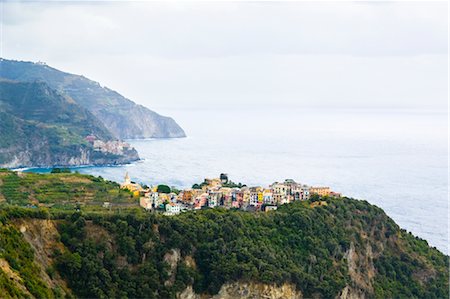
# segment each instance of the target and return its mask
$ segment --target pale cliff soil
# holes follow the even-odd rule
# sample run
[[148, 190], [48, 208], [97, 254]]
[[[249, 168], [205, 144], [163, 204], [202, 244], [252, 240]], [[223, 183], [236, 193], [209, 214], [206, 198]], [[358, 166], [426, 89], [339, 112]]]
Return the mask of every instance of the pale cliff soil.
[[[205, 299], [209, 298], [214, 299], [232, 299], [236, 298], [253, 299], [265, 298], [266, 299], [299, 299], [303, 298], [302, 293], [296, 289], [295, 285], [289, 284], [284, 284], [280, 286], [263, 284], [254, 282], [234, 282], [232, 283], [227, 283], [222, 286], [218, 294], [212, 296], [204, 294], [196, 294], [191, 286], [187, 287], [183, 292], [179, 293], [177, 297], [180, 299]], [[175, 279], [177, 263], [181, 262], [184, 263], [188, 266], [193, 268], [197, 267], [195, 260], [191, 256], [187, 256], [183, 259], [181, 256], [179, 249], [172, 249], [165, 254], [164, 259], [169, 265], [169, 278], [166, 282], [167, 285], [172, 285]]]
[[56, 228], [54, 221], [37, 219], [19, 219], [14, 222], [14, 224], [20, 231], [23, 235], [25, 240], [30, 244], [34, 251], [34, 258], [36, 265], [38, 265], [41, 271], [40, 277], [52, 288], [59, 286], [65, 294], [72, 295], [66, 284], [66, 282], [56, 275], [52, 278], [47, 274], [46, 269], [53, 266], [53, 255], [55, 250], [60, 250], [62, 253], [65, 249], [64, 246], [59, 240], [59, 234]]
[[215, 299], [232, 299], [236, 298], [251, 299], [257, 299], [261, 298], [270, 299], [299, 299], [303, 298], [302, 293], [296, 289], [294, 285], [288, 284], [284, 284], [280, 286], [263, 284], [252, 282], [236, 282], [224, 284], [218, 294], [212, 296], [195, 294], [191, 286], [178, 295], [178, 299], [204, 299], [208, 298]]
[[8, 279], [13, 283], [16, 288], [20, 290], [25, 294], [31, 297], [33, 296], [29, 293], [29, 292], [24, 285], [23, 279], [20, 276], [15, 270], [11, 269], [10, 265], [9, 264], [5, 259], [1, 258], [0, 259], [0, 270], [4, 273], [5, 273]]
[[[216, 295], [200, 294], [196, 294], [191, 286], [187, 287], [184, 291], [178, 294], [176, 298], [183, 299], [232, 299], [236, 298], [253, 299], [257, 299], [261, 298], [268, 299], [302, 299], [303, 295], [300, 290], [297, 290], [295, 285], [286, 283], [280, 286], [276, 285], [271, 285], [254, 282], [250, 282], [236, 281], [238, 282], [225, 283]], [[357, 254], [354, 245], [351, 243], [351, 247], [347, 253], [349, 271], [355, 287], [346, 286], [337, 297], [339, 299], [355, 299], [366, 298], [366, 291], [373, 292], [370, 281], [376, 273], [372, 262], [372, 255], [370, 249], [366, 251], [370, 253], [370, 257], [365, 256], [361, 257]], [[181, 262], [193, 268], [197, 267], [194, 259], [190, 256], [182, 257], [179, 249], [172, 249], [164, 255], [164, 260], [169, 264], [169, 279], [164, 283], [167, 285], [172, 285], [175, 278], [177, 264]], [[369, 275], [359, 272], [356, 265], [361, 258], [361, 264], [368, 265], [372, 269], [368, 271]], [[321, 298], [318, 294], [317, 298]]]
[[179, 249], [173, 249], [166, 253], [164, 257], [164, 261], [169, 264], [170, 268], [168, 272], [169, 278], [165, 283], [165, 285], [172, 285], [175, 281], [176, 273], [176, 269], [177, 265], [181, 258], [181, 254]]

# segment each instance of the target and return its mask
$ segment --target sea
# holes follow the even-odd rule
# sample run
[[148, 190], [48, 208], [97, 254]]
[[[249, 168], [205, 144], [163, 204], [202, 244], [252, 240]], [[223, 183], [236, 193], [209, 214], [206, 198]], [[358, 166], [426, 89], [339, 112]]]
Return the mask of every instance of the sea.
[[[120, 166], [90, 167], [75, 168], [80, 172], [94, 175], [121, 182], [127, 172], [134, 181], [149, 185], [166, 184], [180, 188], [187, 188], [208, 178], [218, 177], [220, 173], [227, 173], [231, 181], [244, 183], [250, 186], [267, 186], [271, 183], [289, 178], [312, 186], [328, 186], [346, 196], [362, 199], [380, 207], [403, 228], [424, 239], [444, 253], [448, 253], [449, 212], [448, 203], [448, 111], [391, 109], [325, 109], [285, 108], [275, 107], [271, 109], [233, 107], [220, 109], [167, 109], [159, 112], [172, 117], [184, 128], [188, 138], [128, 140], [138, 151], [142, 160], [132, 164]], [[47, 171], [44, 169], [35, 169], [31, 171]]]

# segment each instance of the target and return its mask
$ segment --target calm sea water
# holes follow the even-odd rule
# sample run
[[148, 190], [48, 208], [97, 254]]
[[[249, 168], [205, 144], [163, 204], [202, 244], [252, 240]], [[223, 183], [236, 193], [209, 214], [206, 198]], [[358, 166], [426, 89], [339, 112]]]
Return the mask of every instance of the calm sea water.
[[135, 164], [115, 167], [89, 167], [77, 169], [83, 173], [87, 173], [122, 182], [126, 171], [135, 181], [150, 184], [164, 183], [179, 187], [188, 187], [206, 177], [216, 177], [222, 172], [228, 173], [232, 180], [250, 185], [265, 185], [288, 178], [311, 185], [325, 185], [348, 196], [366, 200], [382, 208], [402, 227], [425, 239], [432, 245], [448, 253], [448, 172], [447, 113], [428, 111], [374, 110], [253, 109], [226, 109], [221, 111], [203, 110], [170, 110], [162, 112], [175, 118], [186, 131], [189, 137], [181, 139], [130, 140], [143, 160]]

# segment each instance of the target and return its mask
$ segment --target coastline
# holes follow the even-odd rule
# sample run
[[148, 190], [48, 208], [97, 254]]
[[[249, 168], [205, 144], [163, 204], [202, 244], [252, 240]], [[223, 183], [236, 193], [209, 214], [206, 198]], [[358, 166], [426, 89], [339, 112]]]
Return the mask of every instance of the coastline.
[[6, 168], [13, 171], [25, 172], [44, 173], [49, 173], [52, 169], [57, 168], [66, 168], [71, 170], [82, 169], [86, 169], [94, 167], [111, 167], [111, 168], [137, 164], [146, 159], [138, 159], [140, 160], [133, 161], [129, 163], [121, 164], [102, 164], [98, 165], [94, 164], [88, 164], [73, 166], [64, 166], [60, 165], [52, 166], [38, 166], [32, 167], [10, 168]]

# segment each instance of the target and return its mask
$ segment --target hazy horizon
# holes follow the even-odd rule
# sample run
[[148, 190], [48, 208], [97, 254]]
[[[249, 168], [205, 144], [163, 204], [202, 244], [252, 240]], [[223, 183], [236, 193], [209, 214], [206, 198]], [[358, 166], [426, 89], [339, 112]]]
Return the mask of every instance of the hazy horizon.
[[191, 2], [187, 3], [135, 2], [7, 2], [1, 2], [2, 16], [2, 41], [1, 58], [43, 62], [60, 70], [85, 76], [124, 95], [134, 101], [157, 111], [176, 108], [189, 109], [223, 109], [229, 107], [255, 108], [295, 107], [439, 109], [447, 108], [448, 62], [448, 8], [446, 2], [340, 2], [336, 3], [286, 2]]

